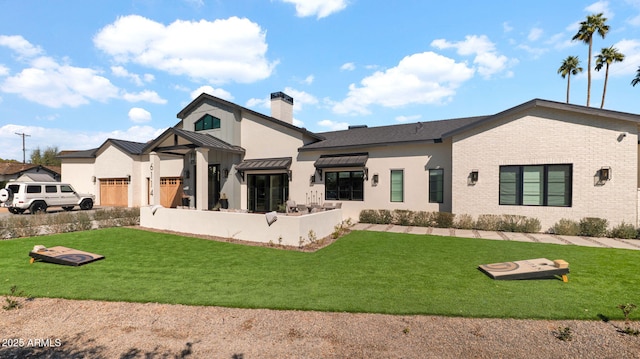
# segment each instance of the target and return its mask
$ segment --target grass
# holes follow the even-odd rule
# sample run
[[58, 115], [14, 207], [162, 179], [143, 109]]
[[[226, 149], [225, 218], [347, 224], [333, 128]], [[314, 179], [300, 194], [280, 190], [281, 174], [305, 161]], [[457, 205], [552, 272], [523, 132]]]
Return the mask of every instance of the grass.
[[[614, 319], [624, 319], [617, 306], [623, 303], [640, 303], [639, 275], [636, 267], [640, 260], [640, 251], [404, 234], [355, 231], [320, 251], [308, 253], [233, 244], [125, 228], [112, 228], [98, 230], [4, 241], [0, 241], [0, 296], [14, 286], [31, 296], [117, 301], [175, 303], [191, 305], [211, 305], [232, 307], [456, 316], [510, 318], [581, 319], [598, 320], [598, 313]], [[494, 281], [476, 268], [480, 264], [539, 258], [568, 260], [571, 270], [568, 284], [556, 279], [512, 281]], [[29, 264], [28, 253], [37, 243], [49, 247], [60, 245], [104, 255], [106, 259], [78, 267], [64, 266], [41, 262]]]

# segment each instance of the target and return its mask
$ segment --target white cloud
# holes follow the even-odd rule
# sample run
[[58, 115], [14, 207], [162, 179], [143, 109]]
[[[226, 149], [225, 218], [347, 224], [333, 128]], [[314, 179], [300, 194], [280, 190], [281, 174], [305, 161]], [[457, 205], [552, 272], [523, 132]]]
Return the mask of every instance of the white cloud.
[[401, 123], [414, 122], [419, 120], [422, 116], [423, 115], [418, 115], [404, 116], [400, 115], [402, 116], [397, 116], [395, 119], [396, 121]]
[[117, 98], [119, 90], [107, 78], [100, 76], [98, 71], [92, 69], [76, 67], [64, 64], [59, 64], [50, 57], [39, 57], [32, 62], [32, 67], [24, 69], [16, 75], [6, 78], [0, 87], [3, 92], [18, 94], [29, 100], [49, 107], [58, 108], [65, 106], [75, 107], [86, 104], [91, 100], [105, 102], [111, 98]]
[[304, 122], [300, 120], [299, 120], [296, 118], [294, 118], [293, 121], [293, 125], [297, 126], [298, 127], [304, 127]]
[[0, 46], [5, 46], [11, 49], [15, 52], [22, 57], [33, 57], [39, 55], [44, 52], [40, 47], [34, 46], [21, 36], [17, 35], [11, 36], [0, 35]]
[[151, 113], [146, 110], [142, 108], [134, 107], [133, 109], [132, 107], [128, 113], [128, 116], [131, 121], [137, 123], [143, 123], [150, 122], [152, 118]]
[[122, 66], [111, 66], [111, 70], [114, 75], [118, 77], [128, 78], [130, 80], [135, 84], [139, 86], [143, 86], [145, 82], [149, 82], [153, 81], [155, 77], [151, 74], [145, 74], [141, 77], [140, 75], [131, 73]]
[[529, 41], [537, 41], [542, 35], [544, 31], [540, 28], [532, 28], [529, 33], [527, 37]]
[[270, 107], [270, 98], [251, 98], [246, 102], [245, 106], [248, 108], [258, 108], [269, 109]]
[[0, 64], [0, 76], [7, 76], [9, 73], [9, 68], [8, 68], [5, 66]]
[[473, 62], [477, 67], [477, 71], [485, 78], [489, 78], [493, 75], [506, 70], [511, 61], [506, 56], [498, 54], [493, 43], [484, 35], [479, 36], [473, 35], [465, 36], [465, 41], [452, 42], [442, 39], [434, 40], [430, 45], [440, 49], [447, 49], [452, 48], [456, 49], [458, 54], [464, 56], [476, 55]]
[[609, 1], [598, 1], [588, 6], [584, 9], [587, 13], [592, 14], [594, 14], [603, 13], [605, 18], [610, 19], [614, 17], [614, 12], [610, 9], [609, 5]]
[[349, 124], [345, 122], [338, 122], [330, 120], [323, 120], [318, 122], [318, 125], [325, 128], [330, 131], [332, 131], [343, 130], [348, 129]]
[[375, 104], [387, 107], [398, 107], [412, 103], [427, 104], [440, 104], [448, 101], [455, 94], [455, 90], [464, 82], [470, 79], [474, 75], [474, 70], [463, 63], [457, 63], [451, 59], [432, 52], [425, 52], [408, 56], [402, 59], [397, 66], [383, 72], [379, 71], [363, 79], [360, 87], [352, 83], [349, 87], [349, 92], [346, 99], [333, 105], [333, 112], [341, 114], [369, 114], [368, 106]]
[[162, 98], [154, 91], [149, 90], [145, 90], [137, 93], [124, 93], [122, 96], [123, 99], [129, 102], [148, 102], [158, 104], [166, 104], [167, 100]]
[[217, 89], [207, 85], [206, 86], [202, 86], [191, 92], [190, 95], [191, 99], [195, 99], [203, 93], [207, 93], [208, 94], [228, 101], [232, 101], [235, 97], [229, 93], [229, 92], [223, 89], [217, 88]]
[[628, 76], [630, 82], [638, 67], [637, 64], [640, 64], [640, 40], [631, 40], [623, 39], [612, 46], [617, 49], [625, 56], [623, 63], [615, 63], [610, 66], [610, 76]]
[[315, 78], [313, 75], [310, 75], [306, 77], [303, 81], [303, 83], [308, 85], [312, 84]]
[[[290, 87], [287, 87], [282, 91], [286, 94], [290, 96], [294, 99], [294, 112], [298, 112], [302, 110], [304, 105], [314, 105], [319, 103], [318, 99], [312, 95], [304, 91], [300, 91]], [[247, 101], [245, 106], [249, 108], [262, 108], [264, 113], [270, 111], [271, 105], [271, 101], [270, 96], [263, 98], [252, 98]]]
[[345, 71], [351, 71], [355, 70], [355, 64], [353, 62], [349, 62], [344, 64], [340, 67], [340, 70]]
[[162, 24], [138, 15], [119, 17], [115, 22], [101, 29], [93, 39], [95, 46], [113, 57], [116, 62], [123, 63], [131, 62], [175, 75], [186, 75], [195, 79], [204, 79], [216, 85], [232, 81], [243, 83], [249, 83], [264, 79], [270, 76], [278, 61], [271, 62], [266, 59], [267, 45], [265, 41], [266, 33], [259, 25], [245, 18], [232, 17], [227, 19], [211, 21], [202, 20], [197, 22], [178, 20], [166, 26]]
[[326, 17], [334, 13], [336, 13], [346, 8], [348, 4], [347, 0], [282, 0], [283, 2], [288, 3], [295, 4], [296, 10], [296, 16], [301, 17], [316, 16], [318, 19]]
[[506, 33], [512, 32], [513, 28], [508, 22], [503, 22], [503, 31]]

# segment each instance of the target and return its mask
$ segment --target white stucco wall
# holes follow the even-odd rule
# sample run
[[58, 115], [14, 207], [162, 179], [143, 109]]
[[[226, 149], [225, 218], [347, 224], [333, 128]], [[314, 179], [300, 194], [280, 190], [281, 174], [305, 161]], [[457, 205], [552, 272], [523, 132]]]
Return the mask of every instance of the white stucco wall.
[[[547, 230], [561, 218], [579, 220], [584, 217], [597, 217], [609, 219], [611, 227], [623, 221], [637, 225], [638, 150], [637, 126], [631, 122], [607, 119], [573, 113], [537, 108], [527, 113], [514, 115], [455, 136], [452, 147], [453, 172], [452, 183], [453, 198], [452, 209], [455, 214], [469, 214], [475, 217], [482, 214], [515, 214], [538, 218], [542, 222], [542, 230]], [[572, 207], [513, 206], [499, 205], [499, 166], [504, 165], [539, 165], [544, 164], [573, 164]], [[594, 177], [601, 167], [612, 167], [612, 179], [603, 185], [595, 185]], [[479, 179], [476, 185], [468, 185], [467, 176], [474, 169], [479, 171]], [[626, 137], [620, 138], [621, 133], [627, 133]]]
[[298, 246], [301, 236], [308, 244], [309, 234], [312, 230], [318, 240], [334, 233], [334, 227], [342, 222], [342, 215], [340, 210], [334, 210], [299, 216], [288, 216], [279, 214], [276, 221], [269, 225], [264, 214], [256, 214], [165, 208], [159, 208], [153, 214], [152, 207], [146, 206], [140, 208], [140, 226], [145, 227], [180, 232], [215, 236], [257, 242]]
[[96, 194], [95, 188], [96, 184], [91, 180], [94, 172], [94, 158], [88, 158], [86, 159], [65, 159], [61, 165], [61, 182], [71, 184], [77, 192], [83, 193]]

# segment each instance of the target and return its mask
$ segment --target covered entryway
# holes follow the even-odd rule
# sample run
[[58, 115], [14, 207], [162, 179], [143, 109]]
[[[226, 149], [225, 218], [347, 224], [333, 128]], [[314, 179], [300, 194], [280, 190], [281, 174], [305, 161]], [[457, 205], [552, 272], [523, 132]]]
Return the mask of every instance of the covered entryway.
[[100, 205], [103, 206], [128, 207], [128, 202], [129, 182], [128, 178], [110, 178], [106, 179], [100, 179]]
[[236, 170], [241, 172], [244, 177], [246, 172], [251, 172], [246, 174], [247, 184], [247, 209], [254, 212], [285, 211], [284, 207], [289, 195], [290, 167], [292, 160], [291, 156], [281, 158], [255, 159], [246, 160], [236, 166]]

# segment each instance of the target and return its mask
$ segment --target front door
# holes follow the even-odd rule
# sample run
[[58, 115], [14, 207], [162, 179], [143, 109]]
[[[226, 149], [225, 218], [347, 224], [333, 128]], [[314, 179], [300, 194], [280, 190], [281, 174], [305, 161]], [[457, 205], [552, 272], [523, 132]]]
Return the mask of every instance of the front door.
[[217, 164], [213, 165], [208, 165], [208, 209], [210, 210], [214, 208], [219, 201], [220, 197], [220, 165]]

